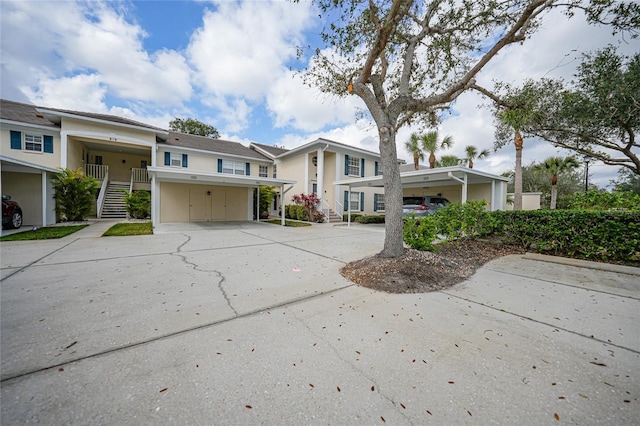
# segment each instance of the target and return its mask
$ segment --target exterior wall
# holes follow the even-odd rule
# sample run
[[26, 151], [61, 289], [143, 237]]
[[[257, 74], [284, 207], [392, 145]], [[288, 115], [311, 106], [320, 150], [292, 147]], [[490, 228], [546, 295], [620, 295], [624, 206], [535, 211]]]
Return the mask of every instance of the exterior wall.
[[23, 226], [42, 226], [42, 174], [31, 173], [1, 172], [2, 189], [2, 193], [11, 195], [12, 199], [20, 205], [23, 215]]
[[146, 160], [149, 165], [151, 164], [151, 156], [122, 153], [107, 151], [91, 150], [93, 151], [88, 151], [90, 164], [95, 164], [95, 156], [102, 156], [102, 165], [109, 165], [109, 180], [119, 182], [130, 182], [132, 168], [141, 168], [141, 162]]
[[[353, 210], [351, 212], [352, 214], [356, 214], [377, 215], [384, 214], [384, 211], [374, 211], [374, 201], [375, 199], [374, 194], [384, 194], [384, 188], [372, 188], [366, 187], [364, 188], [352, 188], [352, 192], [364, 193], [364, 202], [363, 209], [359, 211]], [[343, 206], [343, 210], [336, 212], [340, 215], [347, 214], [348, 210], [344, 209], [344, 191], [348, 191], [348, 186], [338, 186], [338, 190], [341, 198], [339, 201]]]
[[167, 182], [160, 182], [160, 223], [175, 222], [221, 221], [246, 221], [251, 220], [249, 201], [253, 189], [244, 187], [229, 187], [201, 184], [187, 184]]
[[[7, 129], [4, 128], [0, 130], [0, 153], [8, 157], [27, 162], [47, 167], [56, 168], [61, 166], [60, 158], [61, 148], [60, 137], [58, 133], [39, 129], [35, 129], [29, 130], [28, 127], [21, 128]], [[53, 153], [45, 153], [33, 152], [15, 149], [11, 149], [10, 130], [20, 131], [23, 139], [23, 147], [24, 145], [24, 132], [36, 135], [45, 135], [53, 137]]]
[[292, 157], [288, 157], [283, 161], [277, 163], [277, 177], [280, 179], [287, 179], [296, 181], [291, 190], [286, 193], [284, 201], [284, 205], [291, 204], [291, 196], [305, 192], [306, 184], [304, 181], [304, 161], [305, 155], [301, 154]]
[[[535, 193], [523, 193], [522, 206], [522, 210], [536, 210], [540, 209], [541, 198], [542, 192], [537, 192]], [[505, 210], [513, 210], [513, 203], [506, 203]], [[507, 197], [513, 200], [514, 193], [508, 193]]]
[[83, 168], [86, 163], [85, 158], [85, 152], [84, 147], [82, 143], [67, 142], [67, 163], [66, 167], [72, 170], [76, 170], [79, 168]]
[[146, 130], [134, 129], [120, 126], [116, 124], [100, 123], [92, 121], [63, 117], [61, 123], [61, 131], [66, 132], [73, 136], [77, 133], [82, 133], [86, 135], [94, 135], [115, 142], [131, 144], [136, 144], [144, 146], [154, 145], [156, 141], [155, 137], [155, 133], [152, 129]]

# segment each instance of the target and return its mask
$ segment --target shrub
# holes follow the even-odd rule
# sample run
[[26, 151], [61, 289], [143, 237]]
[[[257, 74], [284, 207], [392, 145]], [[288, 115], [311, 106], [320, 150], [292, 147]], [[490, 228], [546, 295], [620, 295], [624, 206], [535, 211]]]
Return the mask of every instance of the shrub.
[[259, 212], [261, 213], [265, 212], [269, 212], [270, 207], [273, 202], [275, 195], [275, 191], [274, 187], [270, 186], [260, 186], [259, 203]]
[[413, 249], [427, 251], [435, 251], [434, 240], [435, 242], [437, 236], [436, 227], [436, 220], [434, 220], [433, 216], [427, 216], [417, 220], [415, 217], [404, 220], [403, 229], [403, 241]]
[[318, 208], [321, 200], [317, 197], [315, 193], [310, 194], [306, 194], [292, 195], [292, 201], [297, 205], [302, 207], [306, 211], [302, 215], [298, 212], [298, 220], [313, 220], [319, 222], [324, 220], [324, 216]]
[[377, 223], [377, 224], [384, 223], [385, 223], [385, 216], [383, 215], [359, 215], [355, 220], [356, 222], [364, 224]]
[[450, 239], [456, 239], [464, 236], [468, 237], [484, 235], [490, 233], [492, 229], [491, 221], [489, 219], [489, 212], [485, 211], [486, 201], [482, 200], [480, 201], [469, 201], [463, 204], [459, 203], [452, 203], [443, 208], [437, 210], [433, 216], [436, 222], [437, 233], [441, 234]]
[[[351, 213], [351, 221], [354, 222], [356, 221], [358, 217], [362, 216], [362, 214], [356, 213]], [[343, 216], [343, 221], [346, 222], [348, 221], [348, 217], [349, 217], [348, 213], [344, 213]]]
[[636, 211], [640, 210], [640, 195], [632, 191], [620, 191], [608, 192], [593, 190], [589, 190], [591, 191], [572, 194], [569, 201], [569, 208], [583, 210], [632, 210]]
[[307, 211], [304, 205], [297, 205], [296, 208], [296, 214], [295, 219], [304, 221], [308, 220]]
[[74, 170], [68, 169], [60, 169], [61, 171], [53, 175], [52, 181], [58, 214], [66, 220], [71, 221], [82, 221], [91, 212], [96, 195], [99, 189], [97, 180], [91, 176], [86, 176], [81, 168]]
[[130, 217], [137, 219], [145, 219], [151, 216], [151, 194], [145, 190], [136, 190], [131, 192], [123, 191], [126, 194], [124, 199], [126, 204], [126, 210]]
[[640, 211], [615, 211], [611, 212], [595, 211], [565, 210], [550, 211], [548, 210], [530, 211], [492, 212], [495, 219], [495, 234], [501, 236], [507, 242], [516, 243], [530, 250], [542, 253], [602, 261], [623, 261], [640, 262]]

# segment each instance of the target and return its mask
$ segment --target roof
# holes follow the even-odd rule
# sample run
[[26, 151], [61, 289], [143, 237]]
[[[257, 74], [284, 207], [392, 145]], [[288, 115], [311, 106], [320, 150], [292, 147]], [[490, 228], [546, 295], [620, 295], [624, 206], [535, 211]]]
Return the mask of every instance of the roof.
[[16, 102], [4, 99], [0, 99], [0, 119], [34, 125], [49, 127], [56, 130], [59, 130], [60, 126], [45, 118], [43, 114], [39, 113], [35, 105]]
[[238, 142], [229, 141], [177, 132], [169, 132], [167, 140], [158, 143], [158, 146], [170, 146], [193, 149], [236, 156], [252, 158], [260, 160], [269, 160], [269, 158], [252, 149], [245, 146]]
[[[400, 164], [399, 166], [399, 170], [402, 174], [402, 172], [415, 171], [415, 166], [413, 162], [409, 164]], [[427, 166], [419, 164], [418, 169], [418, 170], [422, 170], [429, 169]]]
[[[448, 185], [460, 185], [462, 180], [466, 177], [468, 184], [489, 183], [492, 181], [501, 181], [508, 182], [509, 178], [504, 177], [461, 166], [455, 166], [451, 167], [446, 167], [408, 171], [400, 173], [401, 184], [403, 188], [423, 187], [428, 187]], [[358, 178], [332, 182], [338, 185], [348, 185], [351, 187], [384, 187], [383, 175]]]
[[322, 138], [316, 140], [300, 146], [279, 155], [278, 154], [278, 158], [282, 158], [291, 154], [296, 154], [308, 150], [315, 145], [329, 145], [339, 149], [344, 149], [376, 157], [380, 157], [379, 153], [363, 149], [342, 143]]
[[272, 158], [274, 158], [279, 155], [284, 154], [290, 150], [270, 145], [261, 144], [253, 142], [250, 144], [250, 148], [251, 148], [256, 150], [262, 154]]
[[167, 130], [129, 119], [111, 115], [68, 110], [55, 108], [42, 107], [31, 104], [21, 103], [4, 99], [0, 99], [0, 118], [6, 120], [28, 124], [51, 127], [53, 129], [60, 129], [61, 117], [65, 116], [70, 117], [76, 116], [77, 117], [89, 118], [95, 121], [99, 121], [118, 124], [133, 127], [147, 129], [166, 134]]

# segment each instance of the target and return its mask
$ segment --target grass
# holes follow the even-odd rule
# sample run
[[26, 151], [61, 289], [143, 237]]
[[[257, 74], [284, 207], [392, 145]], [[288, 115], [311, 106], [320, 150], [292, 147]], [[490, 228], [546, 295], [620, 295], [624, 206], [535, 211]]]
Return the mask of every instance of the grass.
[[37, 230], [31, 230], [0, 237], [0, 241], [22, 241], [33, 240], [56, 239], [64, 237], [80, 230], [89, 225], [84, 225], [62, 226], [54, 226], [38, 228]]
[[[285, 220], [285, 226], [296, 227], [300, 227], [311, 226], [311, 223], [305, 222], [293, 221], [289, 220]], [[271, 219], [266, 221], [268, 223], [279, 225], [281, 225], [281, 219]]]
[[102, 236], [123, 236], [146, 235], [152, 235], [153, 231], [152, 222], [136, 222], [134, 223], [119, 223], [113, 226], [106, 231]]

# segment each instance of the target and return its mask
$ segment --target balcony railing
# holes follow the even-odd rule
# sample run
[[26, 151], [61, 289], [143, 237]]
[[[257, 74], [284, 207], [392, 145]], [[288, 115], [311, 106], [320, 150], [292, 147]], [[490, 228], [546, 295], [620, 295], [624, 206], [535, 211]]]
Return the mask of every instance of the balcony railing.
[[132, 183], [146, 183], [150, 182], [149, 176], [146, 168], [133, 168], [131, 169], [132, 179]]
[[108, 165], [89, 164], [85, 164], [85, 173], [87, 176], [91, 176], [101, 181], [105, 180], [105, 176], [107, 176], [108, 172]]

